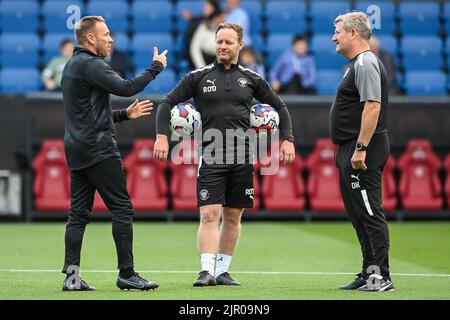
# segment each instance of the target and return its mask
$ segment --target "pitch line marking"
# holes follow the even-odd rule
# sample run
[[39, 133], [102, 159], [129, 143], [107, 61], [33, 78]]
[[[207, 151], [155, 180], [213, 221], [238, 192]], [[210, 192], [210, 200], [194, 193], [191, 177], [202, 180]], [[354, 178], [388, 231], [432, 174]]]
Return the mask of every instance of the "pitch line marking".
[[[280, 271], [233, 271], [233, 274], [245, 274], [268, 275], [355, 275], [355, 273], [349, 272], [308, 272], [284, 271], [286, 272]], [[60, 273], [62, 270], [50, 269], [0, 269], [0, 272], [7, 273]], [[396, 276], [423, 277], [450, 277], [450, 274], [419, 273], [391, 273], [391, 275]], [[138, 272], [143, 273], [152, 273], [191, 274], [197, 274], [199, 271], [177, 270], [137, 270]], [[117, 273], [117, 270], [91, 270], [87, 269], [85, 270], [81, 269], [81, 273]]]

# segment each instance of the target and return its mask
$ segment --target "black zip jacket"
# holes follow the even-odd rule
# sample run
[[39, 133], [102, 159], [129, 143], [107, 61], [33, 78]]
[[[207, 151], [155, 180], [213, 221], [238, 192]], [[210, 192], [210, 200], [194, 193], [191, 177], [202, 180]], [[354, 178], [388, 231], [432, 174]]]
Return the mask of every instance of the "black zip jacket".
[[128, 120], [125, 109], [113, 111], [111, 107], [110, 94], [129, 97], [141, 92], [164, 68], [162, 63], [156, 61], [142, 73], [133, 78], [125, 80], [116, 74], [103, 58], [85, 48], [75, 47], [73, 56], [66, 64], [63, 71], [62, 82], [63, 101], [65, 116], [65, 151], [69, 169], [74, 170], [86, 168], [108, 158], [121, 156], [117, 147], [114, 123]]
[[[222, 64], [215, 61], [214, 63], [189, 73], [179, 82], [177, 86], [164, 97], [157, 110], [157, 134], [162, 134], [170, 136], [169, 124], [171, 107], [179, 103], [194, 98], [194, 103], [201, 115], [203, 133], [209, 129], [216, 129], [221, 131], [225, 138], [226, 129], [241, 129], [246, 130], [250, 128], [250, 112], [253, 98], [262, 103], [270, 104], [278, 111], [280, 119], [280, 139], [293, 141], [291, 118], [284, 102], [272, 89], [266, 81], [258, 74], [239, 65], [233, 65], [227, 71]], [[211, 142], [203, 141], [203, 149]]]

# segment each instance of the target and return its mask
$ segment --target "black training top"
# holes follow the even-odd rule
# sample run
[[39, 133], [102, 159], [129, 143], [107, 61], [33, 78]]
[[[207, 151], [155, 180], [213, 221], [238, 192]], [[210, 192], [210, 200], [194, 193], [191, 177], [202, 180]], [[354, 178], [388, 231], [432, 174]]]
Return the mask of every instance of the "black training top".
[[63, 101], [65, 114], [65, 150], [69, 168], [73, 170], [84, 169], [110, 157], [120, 157], [116, 142], [114, 122], [120, 122], [127, 119], [125, 109], [111, 111], [110, 93], [120, 96], [132, 96], [143, 90], [149, 82], [155, 78], [164, 68], [161, 62], [153, 62], [151, 66], [142, 73], [133, 78], [126, 80], [122, 79], [102, 58], [85, 48], [75, 47], [73, 56], [66, 64], [63, 71], [62, 82]]
[[[201, 115], [203, 138], [203, 149], [213, 141], [206, 141], [205, 132], [210, 129], [215, 129], [222, 132], [224, 143], [227, 129], [241, 129], [245, 131], [250, 129], [250, 112], [253, 98], [256, 98], [259, 102], [269, 104], [278, 111], [280, 119], [280, 138], [293, 141], [291, 119], [284, 101], [273, 91], [268, 83], [258, 74], [239, 65], [232, 65], [230, 69], [226, 70], [223, 64], [216, 62], [191, 72], [184, 76], [177, 86], [166, 95], [158, 107], [157, 116], [157, 133], [171, 136], [168, 124], [170, 119], [170, 109], [177, 104], [193, 98], [194, 103]], [[248, 148], [248, 140], [245, 144]]]
[[387, 133], [387, 118], [388, 96], [387, 74], [384, 66], [380, 60], [370, 51], [364, 51], [350, 60], [340, 84], [334, 101], [331, 107], [329, 115], [330, 134], [334, 144], [341, 144], [358, 138], [360, 132], [362, 112], [366, 101], [377, 101], [381, 103], [381, 109], [376, 129], [374, 135]]

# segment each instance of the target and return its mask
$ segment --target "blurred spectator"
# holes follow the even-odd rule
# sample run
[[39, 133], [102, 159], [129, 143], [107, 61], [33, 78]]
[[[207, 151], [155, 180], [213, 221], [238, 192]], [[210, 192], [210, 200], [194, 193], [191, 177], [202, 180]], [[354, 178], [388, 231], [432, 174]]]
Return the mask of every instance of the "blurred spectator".
[[[197, 17], [192, 16], [192, 13], [188, 10], [182, 10], [182, 17], [188, 24], [184, 36], [184, 48], [189, 48], [194, 34], [196, 30], [202, 22], [206, 21], [214, 12], [220, 11], [220, 0], [205, 0], [203, 3], [203, 8], [202, 15]], [[187, 58], [189, 62], [191, 68], [194, 68], [194, 64], [189, 52], [189, 50], [185, 51], [187, 56], [184, 58]]]
[[252, 46], [252, 40], [250, 36], [250, 21], [249, 16], [245, 9], [240, 7], [240, 0], [227, 0], [226, 2], [227, 8], [226, 12], [228, 13], [226, 17], [225, 22], [232, 23], [236, 23], [243, 27], [244, 33], [244, 46]]
[[265, 78], [265, 71], [264, 64], [258, 61], [258, 56], [256, 51], [251, 47], [245, 47], [240, 51], [239, 62], [243, 67], [244, 67], [253, 71], [257, 73], [263, 78]]
[[379, 38], [372, 34], [370, 41], [370, 48], [373, 53], [379, 58], [385, 67], [387, 74], [388, 78], [388, 82], [389, 94], [392, 95], [401, 94], [401, 91], [397, 84], [396, 78], [397, 68], [395, 62], [394, 57], [391, 53], [384, 51], [380, 49], [380, 43]]
[[224, 21], [224, 13], [219, 10], [213, 13], [209, 18], [201, 23], [195, 32], [192, 39], [189, 50], [191, 58], [196, 69], [200, 68], [208, 64], [212, 63], [215, 59], [215, 34], [217, 26]]
[[62, 74], [64, 67], [66, 63], [72, 56], [74, 48], [73, 42], [69, 39], [63, 39], [60, 44], [60, 55], [51, 59], [47, 66], [46, 66], [42, 72], [42, 80], [44, 83], [46, 90], [51, 91], [57, 91], [61, 90], [61, 82]]
[[105, 58], [105, 60], [111, 67], [115, 72], [123, 78], [127, 78], [133, 71], [134, 67], [131, 62], [129, 55], [125, 52], [115, 49], [115, 34], [111, 31], [111, 36], [114, 41], [112, 46], [110, 55]]
[[294, 36], [291, 48], [286, 49], [271, 69], [270, 74], [270, 81], [273, 88], [276, 92], [291, 94], [314, 94], [315, 92], [314, 88], [316, 80], [316, 66], [314, 57], [308, 53], [308, 44], [305, 38], [300, 35]]

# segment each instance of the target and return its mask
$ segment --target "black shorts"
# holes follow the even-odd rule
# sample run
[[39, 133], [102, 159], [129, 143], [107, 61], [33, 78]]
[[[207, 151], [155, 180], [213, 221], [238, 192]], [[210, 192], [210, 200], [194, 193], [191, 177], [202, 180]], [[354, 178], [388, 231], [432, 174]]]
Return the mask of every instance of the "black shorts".
[[235, 164], [231, 165], [225, 164], [207, 164], [200, 162], [197, 179], [197, 206], [200, 207], [205, 205], [220, 204], [223, 206], [234, 208], [253, 208], [254, 187], [253, 182], [254, 166], [251, 164]]

